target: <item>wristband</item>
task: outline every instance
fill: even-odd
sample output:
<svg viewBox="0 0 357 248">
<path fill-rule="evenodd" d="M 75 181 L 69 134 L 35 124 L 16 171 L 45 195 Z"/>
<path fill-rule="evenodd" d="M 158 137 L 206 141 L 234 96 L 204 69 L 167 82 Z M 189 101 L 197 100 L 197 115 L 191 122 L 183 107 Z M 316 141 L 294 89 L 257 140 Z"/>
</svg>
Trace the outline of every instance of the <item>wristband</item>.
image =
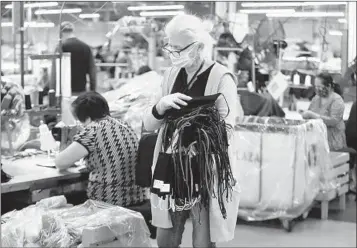
<svg viewBox="0 0 357 248">
<path fill-rule="evenodd" d="M 156 119 L 160 120 L 164 119 L 164 115 L 160 115 L 157 110 L 156 105 L 154 105 L 152 109 L 152 114 Z"/>
</svg>

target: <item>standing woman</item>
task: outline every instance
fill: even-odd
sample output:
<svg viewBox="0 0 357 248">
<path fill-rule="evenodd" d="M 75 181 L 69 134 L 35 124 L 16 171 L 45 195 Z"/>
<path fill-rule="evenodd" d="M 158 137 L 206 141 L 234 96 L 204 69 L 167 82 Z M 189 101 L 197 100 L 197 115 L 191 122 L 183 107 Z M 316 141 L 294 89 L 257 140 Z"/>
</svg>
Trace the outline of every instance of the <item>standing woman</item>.
<svg viewBox="0 0 357 248">
<path fill-rule="evenodd" d="M 322 119 L 327 127 L 328 140 L 329 146 L 331 151 L 337 151 L 346 147 L 345 125 L 343 118 L 345 106 L 344 101 L 342 97 L 342 91 L 339 85 L 334 83 L 331 75 L 327 73 L 321 73 L 316 77 L 315 84 L 316 96 L 313 98 L 309 107 L 309 110 L 303 113 L 303 119 Z"/>
<path fill-rule="evenodd" d="M 174 132 L 168 124 L 167 113 L 173 109 L 180 109 L 188 103 L 193 97 L 206 96 L 220 93 L 225 97 L 219 97 L 215 104 L 220 116 L 228 126 L 234 127 L 237 115 L 244 115 L 238 100 L 235 78 L 225 67 L 214 62 L 204 54 L 205 43 L 209 34 L 205 30 L 200 19 L 192 15 L 182 14 L 174 17 L 166 26 L 165 32 L 168 39 L 164 49 L 169 55 L 173 66 L 165 72 L 160 95 L 157 100 L 148 109 L 144 116 L 144 124 L 147 131 L 160 130 L 154 152 L 153 167 L 153 173 L 159 157 L 159 153 L 163 152 L 163 138 L 171 137 L 174 141 Z M 216 242 L 224 242 L 233 239 L 238 212 L 239 198 L 239 192 L 238 183 L 228 190 L 231 196 L 227 199 L 223 196 L 226 213 L 226 218 L 222 216 L 217 198 L 211 195 L 208 208 L 196 203 L 188 210 L 181 211 L 168 206 L 173 203 L 171 198 L 160 198 L 157 194 L 151 193 L 152 224 L 158 228 L 157 235 L 158 247 L 180 247 L 186 220 L 191 216 L 193 227 L 193 247 L 214 247 Z M 234 132 L 228 131 L 228 143 L 229 165 L 234 179 L 238 178 L 237 172 L 233 155 L 234 149 Z M 221 187 L 217 183 L 217 178 L 215 178 L 215 184 L 209 186 L 213 188 Z"/>
</svg>

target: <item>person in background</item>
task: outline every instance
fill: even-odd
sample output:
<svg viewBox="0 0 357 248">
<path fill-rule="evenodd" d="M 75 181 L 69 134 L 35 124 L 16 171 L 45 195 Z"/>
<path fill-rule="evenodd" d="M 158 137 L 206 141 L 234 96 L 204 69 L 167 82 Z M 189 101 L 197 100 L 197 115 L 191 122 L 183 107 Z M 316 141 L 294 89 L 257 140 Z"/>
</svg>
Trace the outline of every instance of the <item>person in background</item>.
<svg viewBox="0 0 357 248">
<path fill-rule="evenodd" d="M 148 198 L 148 189 L 139 187 L 135 183 L 135 167 L 137 160 L 138 140 L 136 135 L 132 128 L 125 123 L 110 116 L 108 104 L 104 97 L 95 92 L 87 92 L 80 95 L 72 104 L 73 114 L 84 126 L 84 130 L 77 134 L 73 139 L 73 143 L 69 146 L 56 157 L 55 162 L 56 167 L 61 170 L 67 169 L 80 159 L 84 158 L 88 169 L 90 173 L 87 191 L 87 196 L 89 199 L 101 201 L 118 206 L 127 207 L 144 203 Z"/>
<path fill-rule="evenodd" d="M 71 79 L 72 95 L 78 95 L 81 93 L 86 91 L 87 79 L 87 74 L 89 77 L 90 91 L 96 91 L 96 69 L 95 62 L 90 46 L 82 41 L 75 37 L 73 24 L 69 22 L 64 22 L 61 24 L 62 44 L 62 48 L 56 47 L 56 53 L 58 53 L 61 48 L 63 53 L 71 53 Z M 55 89 L 55 82 L 56 74 L 52 73 L 52 83 L 51 89 Z M 55 67 L 55 63 L 53 63 L 52 68 L 52 72 L 53 72 Z"/>
<path fill-rule="evenodd" d="M 122 68 L 126 69 L 128 71 L 132 69 L 132 65 L 133 63 L 130 57 L 130 54 L 128 50 L 130 49 L 129 47 L 125 47 L 122 49 L 124 50 L 119 53 L 119 56 L 116 62 L 118 63 L 127 64 L 127 65 Z"/>
<path fill-rule="evenodd" d="M 344 101 L 342 97 L 342 93 L 341 89 L 338 84 L 335 84 L 331 75 L 327 73 L 322 73 L 317 76 L 315 80 L 315 84 L 316 96 L 312 100 L 308 110 L 302 113 L 302 117 L 305 119 L 322 119 L 327 126 L 328 138 L 328 142 L 331 150 L 336 151 L 345 148 L 346 146 L 345 126 L 343 118 L 345 106 Z"/>
<path fill-rule="evenodd" d="M 205 57 L 204 52 L 205 42 L 209 34 L 204 30 L 202 20 L 193 15 L 182 14 L 174 17 L 167 25 L 165 31 L 169 41 L 163 49 L 168 53 L 173 66 L 165 72 L 159 97 L 148 108 L 143 120 L 146 131 L 160 130 L 154 152 L 153 161 L 153 172 L 162 149 L 161 145 L 164 129 L 167 124 L 165 114 L 172 109 L 179 109 L 194 97 L 211 95 L 219 93 L 223 94 L 226 100 L 220 99 L 215 103 L 220 115 L 228 125 L 234 126 L 238 111 L 243 114 L 243 110 L 238 102 L 238 98 L 234 76 L 223 66 L 214 62 L 209 58 Z M 193 224 L 193 238 L 192 242 L 194 247 L 215 247 L 215 242 L 224 242 L 233 239 L 238 211 L 238 185 L 234 185 L 230 191 L 232 197 L 224 203 L 227 208 L 227 218 L 224 219 L 218 206 L 217 198 L 212 197 L 209 207 L 195 205 L 190 210 L 178 211 L 168 210 L 169 199 L 161 199 L 158 195 L 151 193 L 151 201 L 153 220 L 153 225 L 158 227 L 157 234 L 158 247 L 180 247 L 186 221 L 190 216 Z M 230 165 L 234 179 L 238 177 L 233 157 L 230 157 Z M 233 134 L 231 133 L 228 150 L 234 149 Z M 166 137 L 170 137 L 172 130 L 167 133 Z M 182 94 L 186 87 L 188 93 Z M 158 207 L 159 204 L 166 207 Z"/>
<path fill-rule="evenodd" d="M 105 63 L 105 59 L 103 55 L 102 56 L 103 50 L 103 45 L 102 47 L 101 45 L 97 47 L 96 56 L 95 54 L 95 59 L 96 63 Z M 106 67 L 100 67 L 101 72 L 102 71 L 105 71 L 106 69 Z"/>
</svg>

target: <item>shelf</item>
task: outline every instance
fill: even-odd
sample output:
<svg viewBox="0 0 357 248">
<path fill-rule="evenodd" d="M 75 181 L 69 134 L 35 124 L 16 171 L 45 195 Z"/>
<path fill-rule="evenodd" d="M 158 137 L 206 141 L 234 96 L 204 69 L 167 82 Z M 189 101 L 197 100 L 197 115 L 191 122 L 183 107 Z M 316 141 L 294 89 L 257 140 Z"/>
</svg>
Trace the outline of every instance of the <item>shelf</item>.
<svg viewBox="0 0 357 248">
<path fill-rule="evenodd" d="M 49 109 L 40 110 L 36 110 L 32 109 L 28 110 L 25 110 L 25 114 L 26 113 L 32 116 L 38 116 L 51 115 L 60 114 L 61 112 L 62 111 L 58 108 L 47 108 Z"/>
</svg>

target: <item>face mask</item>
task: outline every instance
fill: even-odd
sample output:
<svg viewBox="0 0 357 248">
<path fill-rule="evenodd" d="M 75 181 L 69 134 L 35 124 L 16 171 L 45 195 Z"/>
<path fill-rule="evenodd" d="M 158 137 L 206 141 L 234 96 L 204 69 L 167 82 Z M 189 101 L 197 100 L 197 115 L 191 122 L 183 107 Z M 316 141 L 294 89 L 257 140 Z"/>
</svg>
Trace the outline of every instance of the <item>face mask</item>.
<svg viewBox="0 0 357 248">
<path fill-rule="evenodd" d="M 192 58 L 188 55 L 191 53 L 192 49 L 192 47 L 189 51 L 181 52 L 179 57 L 177 58 L 170 54 L 170 59 L 172 63 L 172 65 L 176 67 L 181 68 L 188 66 L 193 63 L 194 60 L 196 56 L 193 58 Z"/>
<path fill-rule="evenodd" d="M 329 90 L 325 87 L 320 88 L 316 89 L 316 94 L 321 97 L 325 97 L 324 98 L 328 97 L 329 93 Z"/>
</svg>

